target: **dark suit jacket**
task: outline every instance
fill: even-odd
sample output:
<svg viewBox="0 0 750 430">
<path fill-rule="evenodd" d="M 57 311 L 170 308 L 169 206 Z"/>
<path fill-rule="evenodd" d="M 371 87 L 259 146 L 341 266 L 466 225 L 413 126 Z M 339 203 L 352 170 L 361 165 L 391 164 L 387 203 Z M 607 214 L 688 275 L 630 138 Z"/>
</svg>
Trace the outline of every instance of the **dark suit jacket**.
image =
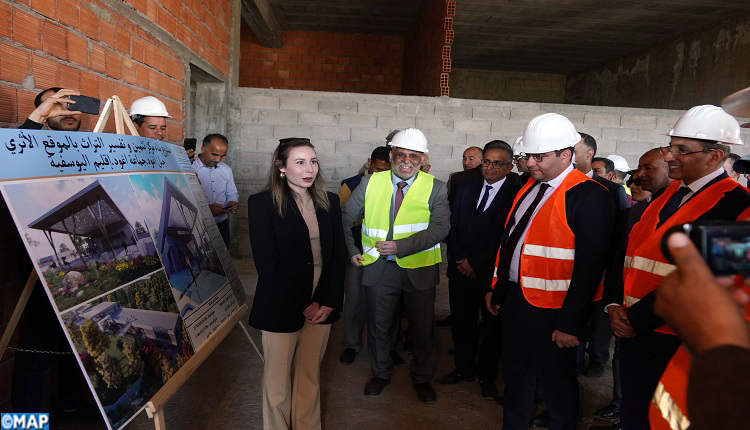
<svg viewBox="0 0 750 430">
<path fill-rule="evenodd" d="M 459 188 L 464 185 L 479 180 L 483 180 L 481 163 L 479 166 L 468 170 L 455 172 L 450 175 L 447 183 L 449 204 L 451 203 Z M 516 172 L 508 172 L 507 179 L 521 187 L 525 183 L 529 176 L 521 177 Z"/>
<path fill-rule="evenodd" d="M 496 257 L 505 222 L 515 197 L 520 187 L 513 181 L 506 178 L 488 208 L 483 213 L 477 213 L 476 207 L 485 181 L 481 179 L 461 186 L 451 202 L 451 229 L 446 241 L 448 246 L 448 259 L 447 276 L 469 279 L 460 274 L 457 268 L 456 261 L 466 258 L 477 276 L 476 282 L 487 287 L 491 282 Z"/>
<path fill-rule="evenodd" d="M 750 206 L 750 194 L 745 187 L 738 187 L 727 193 L 711 208 L 696 219 L 698 220 L 736 220 L 738 216 Z M 636 333 L 641 333 L 653 330 L 665 324 L 664 320 L 659 317 L 654 313 L 653 306 L 655 298 L 655 291 L 652 291 L 632 306 L 627 309 L 628 320 L 636 331 Z M 725 173 L 722 174 L 710 182 L 696 193 L 691 196 L 691 199 L 700 193 L 705 192 L 710 192 L 711 185 L 729 176 Z M 661 194 L 656 198 L 665 198 Z M 625 253 L 621 256 L 624 260 Z M 621 261 L 619 267 L 623 267 Z"/>
<path fill-rule="evenodd" d="M 406 238 L 397 240 L 397 256 L 402 257 L 410 255 L 436 245 L 447 237 L 450 227 L 450 209 L 448 203 L 445 183 L 435 179 L 433 185 L 432 191 L 428 199 L 428 203 L 431 214 L 429 227 Z M 361 253 L 356 247 L 351 231 L 354 222 L 360 218 L 364 212 L 365 194 L 372 174 L 363 178 L 343 207 L 342 216 L 346 244 L 350 257 Z M 423 290 L 435 287 L 439 282 L 439 263 L 435 265 L 406 270 L 408 277 L 416 289 Z M 362 276 L 362 285 L 373 286 L 379 281 L 386 264 L 386 257 L 382 257 L 372 263 L 363 267 Z M 392 240 L 393 212 L 391 207 L 390 216 L 390 225 L 387 240 Z"/>
<path fill-rule="evenodd" d="M 538 327 L 546 327 L 550 326 L 564 333 L 581 337 L 584 332 L 591 310 L 591 303 L 601 279 L 609 251 L 615 213 L 614 203 L 606 189 L 593 181 L 586 181 L 570 189 L 566 195 L 566 215 L 568 224 L 575 237 L 575 257 L 570 286 L 561 309 L 547 309 L 535 307 L 525 302 L 519 311 L 525 321 Z M 495 289 L 495 295 L 503 295 L 505 290 L 502 286 Z M 507 240 L 508 232 L 506 228 L 501 243 Z M 530 190 L 536 192 L 537 186 Z M 493 295 L 493 302 L 497 301 Z M 530 222 L 535 223 L 536 218 Z"/>
<path fill-rule="evenodd" d="M 281 219 L 274 205 L 269 190 L 248 197 L 248 218 L 250 238 L 257 271 L 259 276 L 248 324 L 258 329 L 273 332 L 292 332 L 300 330 L 304 325 L 305 320 L 303 312 L 313 301 L 335 309 L 324 323 L 336 322 L 343 305 L 343 286 L 346 255 L 338 196 L 327 192 L 330 203 L 330 213 L 319 209 L 316 212 L 319 227 L 323 264 L 323 270 L 314 295 L 312 291 L 313 281 L 313 259 L 307 226 L 296 204 L 292 201 L 287 201 L 285 217 Z"/>
<path fill-rule="evenodd" d="M 601 184 L 609 191 L 616 205 L 618 212 L 625 209 L 629 208 L 624 187 L 620 185 L 594 174 L 592 179 Z"/>
</svg>

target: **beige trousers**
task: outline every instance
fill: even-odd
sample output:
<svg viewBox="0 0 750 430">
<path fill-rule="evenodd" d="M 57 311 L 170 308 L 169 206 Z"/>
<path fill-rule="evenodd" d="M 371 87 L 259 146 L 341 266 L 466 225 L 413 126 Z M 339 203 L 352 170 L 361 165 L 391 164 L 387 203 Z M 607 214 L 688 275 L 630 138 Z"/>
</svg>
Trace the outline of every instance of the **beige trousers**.
<svg viewBox="0 0 750 430">
<path fill-rule="evenodd" d="M 263 411 L 263 425 L 265 430 L 321 430 L 320 403 L 320 367 L 326 348 L 332 325 L 310 324 L 306 322 L 302 330 L 291 333 L 278 333 L 262 331 L 262 342 L 265 358 L 262 393 Z M 316 268 L 315 278 L 316 284 L 320 274 Z"/>
</svg>

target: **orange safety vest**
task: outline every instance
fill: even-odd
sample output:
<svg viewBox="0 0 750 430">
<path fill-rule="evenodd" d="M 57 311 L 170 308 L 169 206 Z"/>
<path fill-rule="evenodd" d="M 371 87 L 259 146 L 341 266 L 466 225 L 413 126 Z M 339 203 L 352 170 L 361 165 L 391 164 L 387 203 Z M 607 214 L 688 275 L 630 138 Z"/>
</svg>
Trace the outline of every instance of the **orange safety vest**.
<svg viewBox="0 0 750 430">
<path fill-rule="evenodd" d="M 683 430 L 688 428 L 690 424 L 687 406 L 687 393 L 688 381 L 691 365 L 690 355 L 683 345 L 678 350 L 669 363 L 660 380 L 649 408 L 649 420 L 653 430 Z M 750 208 L 741 214 L 737 219 L 750 221 Z M 750 322 L 750 303 L 745 308 L 745 320 Z M 746 286 L 745 291 L 750 292 Z"/>
<path fill-rule="evenodd" d="M 565 197 L 568 190 L 585 181 L 592 180 L 575 168 L 553 192 L 538 211 L 529 228 L 521 253 L 519 280 L 525 299 L 531 304 L 537 307 L 558 309 L 562 306 L 571 282 L 575 256 L 575 236 L 567 222 Z M 531 178 L 517 194 L 505 225 L 506 229 L 510 219 L 521 199 L 536 182 Z M 493 278 L 493 287 L 497 282 L 497 267 L 499 263 L 500 253 L 498 250 Z M 602 293 L 601 283 L 597 290 L 595 301 L 601 299 Z"/>
<path fill-rule="evenodd" d="M 693 197 L 679 208 L 670 218 L 657 228 L 659 213 L 668 201 L 677 191 L 682 181 L 673 181 L 663 194 L 649 205 L 639 222 L 635 224 L 628 239 L 628 243 L 624 265 L 624 306 L 630 306 L 637 302 L 660 285 L 664 277 L 675 269 L 674 265 L 670 264 L 663 255 L 661 249 L 662 236 L 666 230 L 675 225 L 694 221 L 720 201 L 726 193 L 741 186 L 728 177 L 713 184 Z M 674 331 L 664 325 L 654 330 L 662 333 L 675 335 Z"/>
<path fill-rule="evenodd" d="M 682 345 L 670 361 L 657 386 L 649 408 L 649 419 L 652 430 L 687 430 L 690 425 L 687 409 L 687 389 L 691 358 L 689 353 Z"/>
</svg>

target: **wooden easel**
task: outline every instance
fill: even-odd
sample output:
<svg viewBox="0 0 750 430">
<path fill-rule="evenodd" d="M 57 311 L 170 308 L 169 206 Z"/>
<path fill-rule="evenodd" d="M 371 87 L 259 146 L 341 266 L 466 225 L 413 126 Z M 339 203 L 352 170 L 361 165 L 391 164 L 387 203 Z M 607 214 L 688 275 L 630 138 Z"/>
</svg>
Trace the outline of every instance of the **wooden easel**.
<svg viewBox="0 0 750 430">
<path fill-rule="evenodd" d="M 105 105 L 92 132 L 101 133 L 109 119 L 110 115 L 114 110 L 115 117 L 116 134 L 125 134 L 123 125 L 127 126 L 129 133 L 134 136 L 140 136 L 122 103 L 117 95 L 114 95 L 106 101 Z"/>
<path fill-rule="evenodd" d="M 200 366 L 203 362 L 233 329 L 238 324 L 245 329 L 240 320 L 248 313 L 248 308 L 247 304 L 243 304 L 238 311 L 234 313 L 231 317 L 223 322 L 219 327 L 200 348 L 164 385 L 151 399 L 147 404 L 145 409 L 149 417 L 153 419 L 156 430 L 165 430 L 166 426 L 163 408 L 168 401 L 187 380 Z"/>
<path fill-rule="evenodd" d="M 238 324 L 243 330 L 262 362 L 264 362 L 264 357 L 241 320 L 248 312 L 248 305 L 245 303 L 229 318 L 222 323 L 219 327 L 200 348 L 167 382 L 151 399 L 146 406 L 147 415 L 154 420 L 155 430 L 166 430 L 166 425 L 163 408 L 169 400 L 232 330 Z M 101 134 L 110 116 L 114 111 L 116 134 L 125 134 L 125 126 L 130 134 L 134 136 L 140 136 L 118 96 L 114 95 L 106 102 L 93 131 Z M 35 284 L 39 278 L 36 270 L 32 269 L 11 317 L 0 341 L 0 359 L 1 359 L 9 343 L 27 303 Z"/>
<path fill-rule="evenodd" d="M 0 340 L 0 359 L 1 359 L 9 343 L 27 303 L 35 284 L 38 279 L 38 275 L 35 269 L 32 269 L 14 310 Z"/>
</svg>

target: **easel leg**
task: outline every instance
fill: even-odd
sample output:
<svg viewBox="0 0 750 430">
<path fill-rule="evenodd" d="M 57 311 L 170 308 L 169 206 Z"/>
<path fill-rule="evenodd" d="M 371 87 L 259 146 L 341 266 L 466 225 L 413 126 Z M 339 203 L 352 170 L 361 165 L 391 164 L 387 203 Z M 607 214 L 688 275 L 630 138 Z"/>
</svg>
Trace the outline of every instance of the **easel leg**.
<svg viewBox="0 0 750 430">
<path fill-rule="evenodd" d="M 34 286 L 38 279 L 38 275 L 36 271 L 32 269 L 17 304 L 0 341 L 0 359 L 4 354 L 5 350 L 10 341 L 13 334 L 27 303 Z"/>
<path fill-rule="evenodd" d="M 166 430 L 166 423 L 165 421 L 163 409 L 160 409 L 154 413 L 153 417 L 155 428 L 155 430 Z"/>
<path fill-rule="evenodd" d="M 251 336 L 248 330 L 242 322 L 243 321 L 238 321 L 238 325 L 242 328 L 250 342 L 253 347 L 261 360 L 262 363 L 265 363 L 264 357 Z"/>
</svg>

